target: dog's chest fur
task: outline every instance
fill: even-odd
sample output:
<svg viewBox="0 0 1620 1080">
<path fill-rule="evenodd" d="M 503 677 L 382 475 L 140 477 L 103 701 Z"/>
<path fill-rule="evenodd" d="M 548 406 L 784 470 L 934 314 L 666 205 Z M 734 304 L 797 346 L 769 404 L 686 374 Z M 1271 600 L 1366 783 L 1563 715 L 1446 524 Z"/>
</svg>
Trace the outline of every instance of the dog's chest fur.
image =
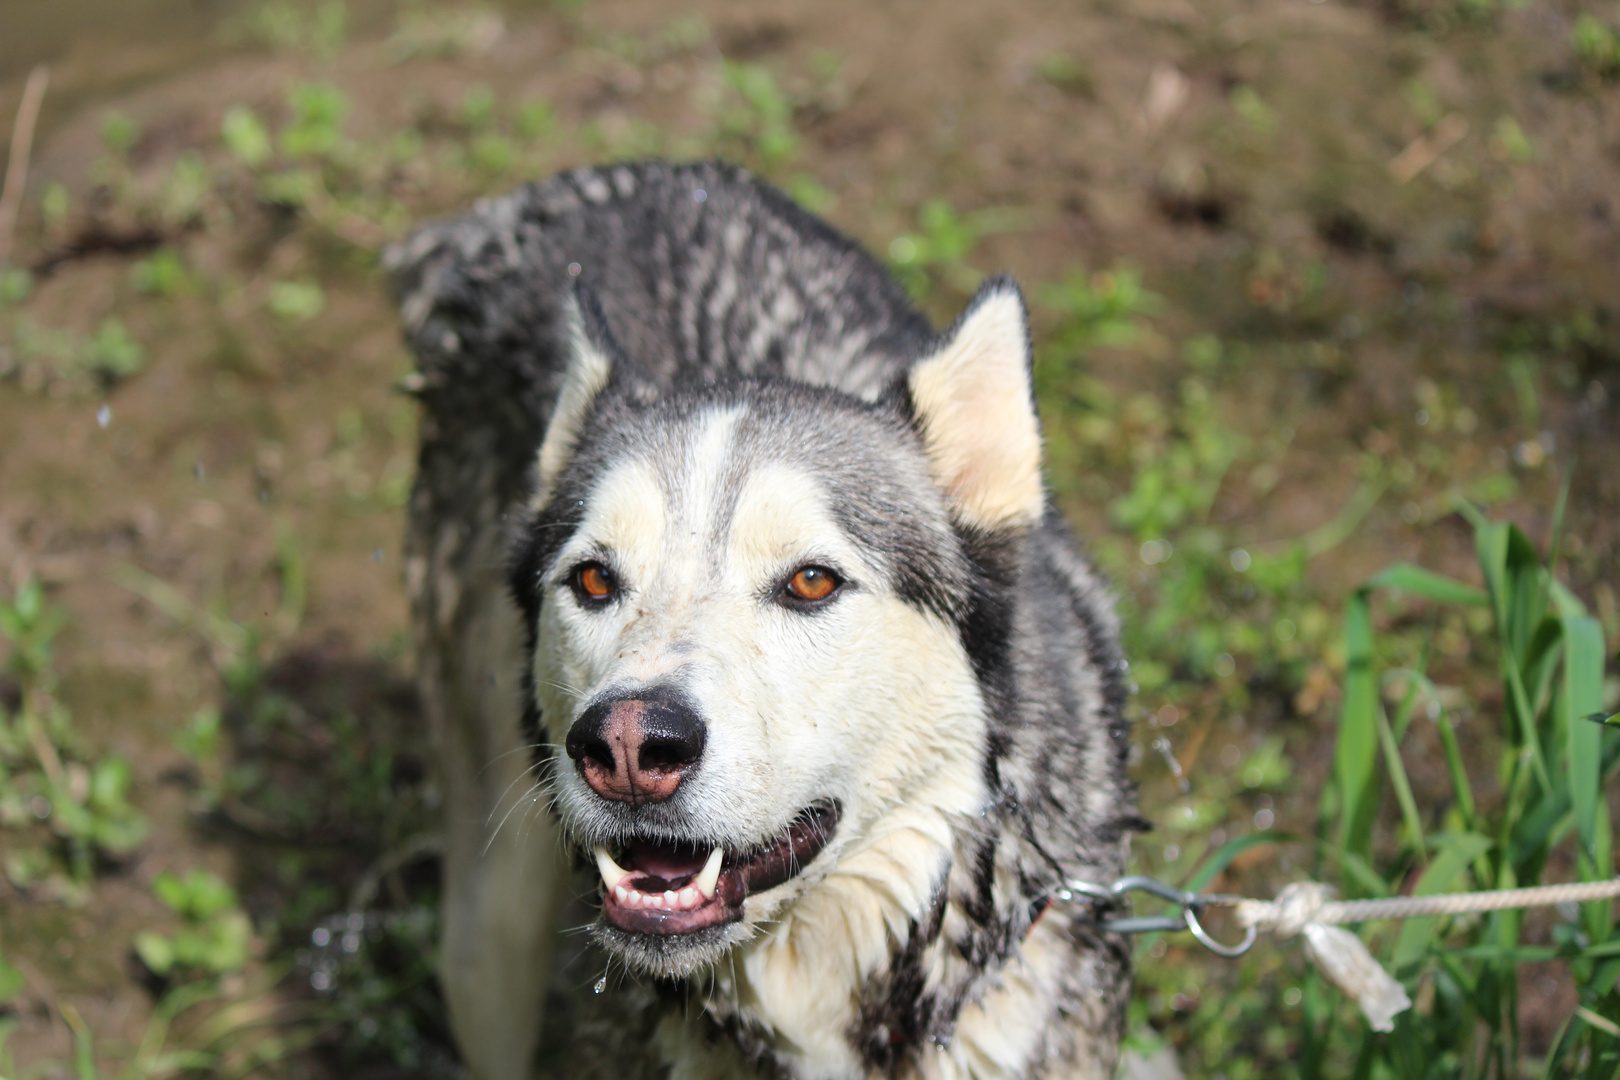
<svg viewBox="0 0 1620 1080">
<path fill-rule="evenodd" d="M 676 802 L 704 827 L 746 836 L 751 820 L 826 794 L 844 809 L 835 839 L 790 881 L 749 900 L 697 965 L 609 935 L 605 993 L 590 992 L 603 958 L 578 948 L 560 964 L 547 1005 L 541 1069 L 578 1077 L 1010 1077 L 1111 1075 L 1129 979 L 1127 950 L 1076 911 L 1048 900 L 1066 876 L 1108 880 L 1122 871 L 1135 800 L 1124 775 L 1123 666 L 1109 600 L 1039 490 L 1037 445 L 984 439 L 1003 419 L 963 372 L 1013 308 L 1006 292 L 987 291 L 947 339 L 937 338 L 888 276 L 858 249 L 737 169 L 653 164 L 573 172 L 423 232 L 393 255 L 410 340 L 423 365 L 423 452 L 411 512 L 417 622 L 442 678 L 424 692 L 453 698 L 456 605 L 490 603 L 489 540 L 516 529 L 521 538 L 512 577 L 531 668 L 526 695 L 529 740 L 557 744 L 590 695 L 623 683 L 680 680 L 711 721 L 710 757 Z M 795 545 L 845 568 L 858 588 L 824 615 L 796 622 L 755 595 Z M 635 585 L 616 621 L 570 609 L 558 584 L 569 563 L 595 552 Z M 582 851 L 612 824 L 560 755 L 544 754 L 567 841 Z M 574 280 L 589 282 L 618 361 L 594 358 L 570 312 Z M 797 647 L 814 675 L 814 694 L 785 693 Z M 446 706 L 447 726 L 492 722 Z M 669 809 L 659 828 L 693 828 Z M 1006 407 L 1032 417 L 1026 390 Z"/>
</svg>

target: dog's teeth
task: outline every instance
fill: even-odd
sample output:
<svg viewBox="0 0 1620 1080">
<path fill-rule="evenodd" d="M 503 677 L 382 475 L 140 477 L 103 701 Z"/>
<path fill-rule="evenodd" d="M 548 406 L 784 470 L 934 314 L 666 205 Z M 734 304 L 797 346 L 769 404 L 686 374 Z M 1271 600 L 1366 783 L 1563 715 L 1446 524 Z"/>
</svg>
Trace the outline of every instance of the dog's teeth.
<svg viewBox="0 0 1620 1080">
<path fill-rule="evenodd" d="M 613 891 L 615 896 L 620 906 L 629 906 L 628 902 L 631 891 L 622 885 L 617 885 Z"/>
<path fill-rule="evenodd" d="M 618 866 L 604 846 L 597 846 L 594 850 L 595 859 L 602 879 L 608 891 L 613 892 L 625 878 L 629 876 L 629 872 Z"/>
<path fill-rule="evenodd" d="M 680 890 L 678 897 L 680 910 L 692 910 L 700 906 L 701 900 L 700 893 L 694 888 L 689 886 Z"/>
<path fill-rule="evenodd" d="M 671 890 L 666 890 L 663 895 L 664 903 L 666 907 L 673 909 L 677 908 L 678 896 L 677 891 Z"/>
<path fill-rule="evenodd" d="M 718 847 L 713 849 L 703 869 L 698 876 L 694 884 L 706 899 L 712 899 L 715 894 L 723 856 L 723 849 Z"/>
</svg>

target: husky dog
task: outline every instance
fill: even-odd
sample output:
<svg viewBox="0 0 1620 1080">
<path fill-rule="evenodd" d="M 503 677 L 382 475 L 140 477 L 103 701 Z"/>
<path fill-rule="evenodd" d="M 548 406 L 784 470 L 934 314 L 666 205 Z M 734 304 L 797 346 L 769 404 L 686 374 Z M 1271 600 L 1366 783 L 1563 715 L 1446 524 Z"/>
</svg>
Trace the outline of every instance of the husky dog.
<svg viewBox="0 0 1620 1080">
<path fill-rule="evenodd" d="M 1043 493 L 1026 308 L 1009 278 L 987 282 L 952 328 L 938 335 L 872 258 L 769 186 L 732 166 L 649 163 L 573 171 L 424 230 L 391 253 L 424 410 L 406 563 L 426 702 L 436 733 L 447 816 L 442 976 L 460 1046 L 482 1080 L 526 1076 L 546 1009 L 561 1075 L 612 1077 L 1109 1077 L 1129 986 L 1128 951 L 1081 907 L 1052 900 L 1064 879 L 1114 880 L 1138 817 L 1125 771 L 1124 665 L 1110 600 Z M 559 910 L 581 892 L 593 907 L 594 967 L 553 963 Z"/>
</svg>

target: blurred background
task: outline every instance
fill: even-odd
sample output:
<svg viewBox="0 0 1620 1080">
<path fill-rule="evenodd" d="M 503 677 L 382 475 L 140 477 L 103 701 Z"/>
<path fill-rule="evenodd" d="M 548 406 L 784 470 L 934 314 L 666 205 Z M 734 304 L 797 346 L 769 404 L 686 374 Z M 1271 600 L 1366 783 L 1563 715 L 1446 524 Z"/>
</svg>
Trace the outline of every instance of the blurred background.
<svg viewBox="0 0 1620 1080">
<path fill-rule="evenodd" d="M 9 163 L 0 228 L 0 1077 L 438 1077 L 458 1074 L 433 976 L 438 803 L 414 691 L 399 555 L 417 412 L 380 253 L 417 223 L 566 167 L 630 156 L 718 156 L 748 164 L 884 258 L 937 323 L 951 319 L 986 272 L 1015 273 L 1033 304 L 1050 488 L 1120 592 L 1136 686 L 1134 767 L 1153 831 L 1136 846 L 1136 869 L 1178 883 L 1261 896 L 1307 875 L 1359 896 L 1609 877 L 1620 732 L 1587 721 L 1620 708 L 1620 438 L 1620 9 L 1607 0 L 933 0 L 682 0 L 0 0 L 0 130 Z M 1221 961 L 1180 935 L 1139 939 L 1132 1052 L 1191 1077 L 1620 1076 L 1620 949 L 1609 904 L 1512 916 L 1369 926 L 1363 934 L 1417 1002 L 1391 1035 L 1377 1037 L 1286 941 Z"/>
</svg>

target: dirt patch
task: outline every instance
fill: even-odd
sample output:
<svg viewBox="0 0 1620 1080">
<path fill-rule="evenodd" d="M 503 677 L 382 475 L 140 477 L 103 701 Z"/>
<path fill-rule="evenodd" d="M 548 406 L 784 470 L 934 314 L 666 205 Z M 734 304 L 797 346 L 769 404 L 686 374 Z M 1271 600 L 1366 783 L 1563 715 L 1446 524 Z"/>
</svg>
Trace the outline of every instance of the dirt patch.
<svg viewBox="0 0 1620 1080">
<path fill-rule="evenodd" d="M 414 451 L 409 369 L 375 255 L 414 222 L 569 165 L 646 152 L 742 157 L 896 264 L 939 321 L 953 316 L 980 273 L 1008 269 L 1029 287 L 1043 341 L 1073 329 L 1078 296 L 1101 297 L 1141 331 L 1042 360 L 1053 488 L 1126 591 L 1135 625 L 1147 627 L 1169 588 L 1155 542 L 1277 558 L 1375 494 L 1265 620 L 1266 647 L 1170 650 L 1181 629 L 1142 630 L 1137 654 L 1168 671 L 1138 697 L 1147 813 L 1156 818 L 1179 797 L 1156 741 L 1211 786 L 1276 735 L 1295 762 L 1289 782 L 1236 795 L 1222 833 L 1286 813 L 1309 817 L 1328 763 L 1338 596 L 1397 558 L 1467 576 L 1470 542 L 1447 501 L 1459 489 L 1547 540 L 1558 474 L 1574 468 L 1565 546 L 1570 584 L 1620 634 L 1611 569 L 1620 558 L 1620 311 L 1620 168 L 1614 152 L 1620 89 L 1584 65 L 1570 42 L 1577 5 L 1538 2 L 1480 17 L 1326 2 L 936 5 L 790 1 L 764 14 L 740 4 L 601 3 L 522 19 L 479 39 L 475 14 L 444 7 L 406 36 L 406 13 L 330 55 L 242 53 L 65 118 L 39 150 L 17 254 L 36 271 L 29 295 L 0 307 L 0 577 L 9 589 L 35 576 L 69 616 L 56 653 L 64 698 L 88 740 L 129 757 L 151 838 L 102 870 L 80 907 L 0 885 L 4 952 L 30 979 L 8 1047 L 20 1064 L 69 1057 L 68 1002 L 117 1058 L 146 1032 L 155 999 L 131 946 L 137 931 L 176 924 L 151 891 L 158 874 L 206 866 L 235 882 L 257 928 L 254 973 L 273 955 L 296 968 L 274 1007 L 316 1000 L 321 959 L 308 945 L 379 861 L 428 827 L 435 798 L 409 687 L 399 540 Z M 333 1013 L 316 1052 L 291 1057 L 288 1075 L 351 1075 L 360 1061 L 395 1070 L 445 1068 L 442 1028 L 392 1041 Z M 205 777 L 173 741 L 207 707 L 222 708 L 226 748 L 218 776 Z M 1147 1009 L 1199 1074 L 1216 1070 L 1187 1026 L 1199 999 L 1181 988 Z M 431 854 L 390 869 L 369 886 L 397 911 L 432 902 Z M 220 140 L 231 107 L 251 108 L 271 139 L 262 161 Z M 1202 626 L 1257 610 L 1241 582 L 1204 588 Z M 1185 449 L 1192 464 L 1131 504 L 1147 466 Z M 1172 829 L 1146 849 L 1167 874 L 1194 856 Z M 106 146 L 103 122 L 113 108 L 142 134 L 126 151 Z M 326 149 L 291 149 L 288 130 L 321 139 L 321 108 L 342 106 Z M 1132 268 L 1163 303 L 1120 300 Z M 1286 1048 L 1247 1048 L 1254 1060 L 1286 1060 Z M 1451 665 L 1467 667 L 1466 626 Z M 1421 794 L 1445 777 L 1413 775 Z"/>
</svg>

